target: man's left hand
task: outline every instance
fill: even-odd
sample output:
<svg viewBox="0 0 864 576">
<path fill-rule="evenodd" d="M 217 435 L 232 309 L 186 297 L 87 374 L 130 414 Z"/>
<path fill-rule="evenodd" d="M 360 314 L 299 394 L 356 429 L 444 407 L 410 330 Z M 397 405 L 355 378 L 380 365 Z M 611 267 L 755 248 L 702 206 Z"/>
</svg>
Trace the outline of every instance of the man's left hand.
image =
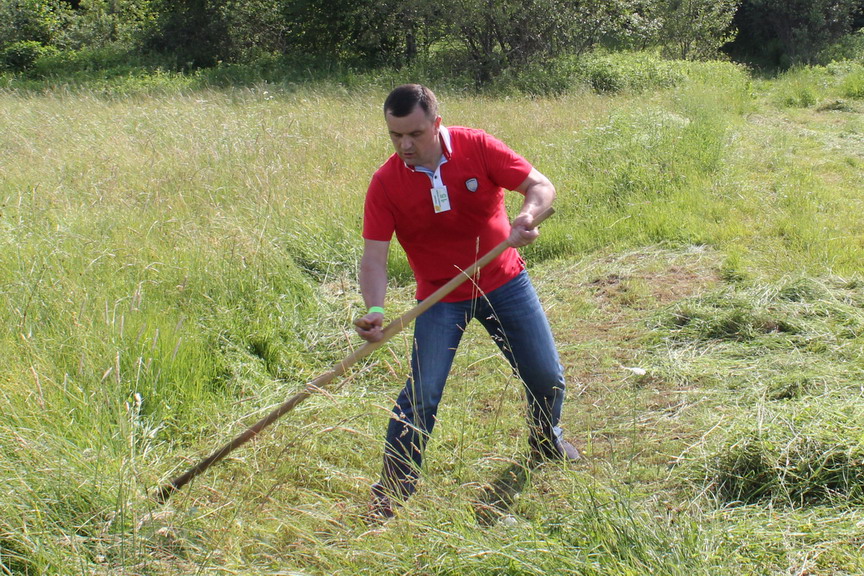
<svg viewBox="0 0 864 576">
<path fill-rule="evenodd" d="M 508 243 L 512 246 L 516 248 L 529 245 L 534 242 L 540 233 L 539 229 L 533 226 L 533 216 L 527 213 L 523 213 L 516 217 L 511 224 L 511 230 L 508 239 Z"/>
</svg>

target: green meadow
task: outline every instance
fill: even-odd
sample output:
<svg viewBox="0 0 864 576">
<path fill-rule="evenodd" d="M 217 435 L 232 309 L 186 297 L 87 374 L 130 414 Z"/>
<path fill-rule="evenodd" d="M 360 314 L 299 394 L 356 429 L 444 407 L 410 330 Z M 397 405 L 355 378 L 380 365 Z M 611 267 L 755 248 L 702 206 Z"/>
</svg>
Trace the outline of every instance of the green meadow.
<svg viewBox="0 0 864 576">
<path fill-rule="evenodd" d="M 197 84 L 159 74 L 82 85 L 2 83 L 0 97 L 0 574 L 15 575 L 610 575 L 853 575 L 864 571 L 864 65 L 854 62 L 794 69 L 774 78 L 761 78 L 729 62 L 676 63 L 622 56 L 598 63 L 579 87 L 554 96 L 478 95 L 440 87 L 444 123 L 484 127 L 528 158 L 559 189 L 555 212 L 536 243 L 523 252 L 556 334 L 569 381 L 563 427 L 586 456 L 580 464 L 528 467 L 522 389 L 479 326 L 471 326 L 452 372 L 419 491 L 390 523 L 365 522 L 370 485 L 377 479 L 388 412 L 407 375 L 408 329 L 160 505 L 151 498 L 156 489 L 244 430 L 362 344 L 350 322 L 364 311 L 356 282 L 363 197 L 371 173 L 392 151 L 379 108 L 393 80 L 355 78 L 353 82 L 260 83 L 244 87 Z M 413 281 L 403 254 L 394 249 L 387 311 L 394 317 L 413 306 Z"/>
</svg>

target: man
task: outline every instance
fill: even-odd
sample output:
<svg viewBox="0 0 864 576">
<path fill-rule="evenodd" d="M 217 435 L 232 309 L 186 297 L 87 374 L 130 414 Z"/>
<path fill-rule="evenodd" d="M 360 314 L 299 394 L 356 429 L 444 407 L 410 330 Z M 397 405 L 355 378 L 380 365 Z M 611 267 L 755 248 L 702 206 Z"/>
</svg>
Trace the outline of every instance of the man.
<svg viewBox="0 0 864 576">
<path fill-rule="evenodd" d="M 416 320 L 410 377 L 398 398 L 387 430 L 382 477 L 373 487 L 373 516 L 392 517 L 394 503 L 403 502 L 415 489 L 426 443 L 433 429 L 438 406 L 460 339 L 472 317 L 485 327 L 524 384 L 528 396 L 531 460 L 555 459 L 578 460 L 579 452 L 564 439 L 558 425 L 565 393 L 563 372 L 548 321 L 515 248 L 531 244 L 540 234 L 532 225 L 533 218 L 551 205 L 557 193 L 549 180 L 504 144 L 481 130 L 442 126 L 435 95 L 423 85 L 410 84 L 393 89 L 384 103 L 385 120 L 396 152 L 374 173 L 365 200 L 363 232 L 364 246 L 359 275 L 360 288 L 368 312 L 357 323 L 360 337 L 373 342 L 382 339 L 389 244 L 394 233 L 405 251 L 417 282 L 416 297 L 421 301 L 506 239 L 511 247 Z M 505 190 L 516 190 L 525 197 L 519 214 L 510 222 L 504 204 Z"/>
</svg>

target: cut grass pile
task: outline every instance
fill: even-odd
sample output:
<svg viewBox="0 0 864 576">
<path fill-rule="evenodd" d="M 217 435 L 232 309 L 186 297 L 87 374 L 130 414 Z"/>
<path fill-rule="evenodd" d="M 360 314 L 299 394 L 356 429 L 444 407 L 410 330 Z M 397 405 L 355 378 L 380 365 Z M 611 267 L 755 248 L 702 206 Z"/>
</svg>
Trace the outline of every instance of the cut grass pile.
<svg viewBox="0 0 864 576">
<path fill-rule="evenodd" d="M 699 456 L 692 462 L 689 456 L 684 460 L 699 471 L 696 481 L 725 505 L 767 503 L 778 507 L 858 502 L 864 492 L 864 432 L 860 394 L 864 327 L 863 294 L 860 281 L 835 279 L 819 282 L 809 278 L 798 278 L 772 285 L 733 289 L 677 304 L 656 326 L 679 363 L 675 369 L 700 382 L 711 382 L 713 391 L 728 398 L 737 413 L 721 413 L 709 437 L 700 439 Z M 692 362 L 685 359 L 692 352 Z"/>
</svg>

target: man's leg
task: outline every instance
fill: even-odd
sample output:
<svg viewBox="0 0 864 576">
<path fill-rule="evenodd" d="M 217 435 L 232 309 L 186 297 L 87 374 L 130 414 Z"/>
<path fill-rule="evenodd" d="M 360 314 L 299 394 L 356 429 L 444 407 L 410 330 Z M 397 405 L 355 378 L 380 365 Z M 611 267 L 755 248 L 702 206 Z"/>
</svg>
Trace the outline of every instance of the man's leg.
<svg viewBox="0 0 864 576">
<path fill-rule="evenodd" d="M 563 370 L 548 320 L 527 274 L 523 274 L 487 295 L 485 300 L 477 309 L 475 315 L 486 327 L 525 386 L 528 402 L 531 447 L 536 457 L 574 459 L 579 457 L 578 451 L 564 440 L 559 424 L 565 395 L 565 383 Z"/>
<path fill-rule="evenodd" d="M 398 398 L 388 425 L 384 455 L 384 463 L 381 481 L 373 486 L 373 495 L 379 499 L 394 498 L 398 501 L 404 500 L 414 492 L 422 462 L 425 446 L 435 424 L 435 418 L 447 378 L 458 346 L 468 321 L 466 311 L 470 307 L 463 303 L 438 303 L 416 319 L 411 366 L 412 374 Z"/>
</svg>

